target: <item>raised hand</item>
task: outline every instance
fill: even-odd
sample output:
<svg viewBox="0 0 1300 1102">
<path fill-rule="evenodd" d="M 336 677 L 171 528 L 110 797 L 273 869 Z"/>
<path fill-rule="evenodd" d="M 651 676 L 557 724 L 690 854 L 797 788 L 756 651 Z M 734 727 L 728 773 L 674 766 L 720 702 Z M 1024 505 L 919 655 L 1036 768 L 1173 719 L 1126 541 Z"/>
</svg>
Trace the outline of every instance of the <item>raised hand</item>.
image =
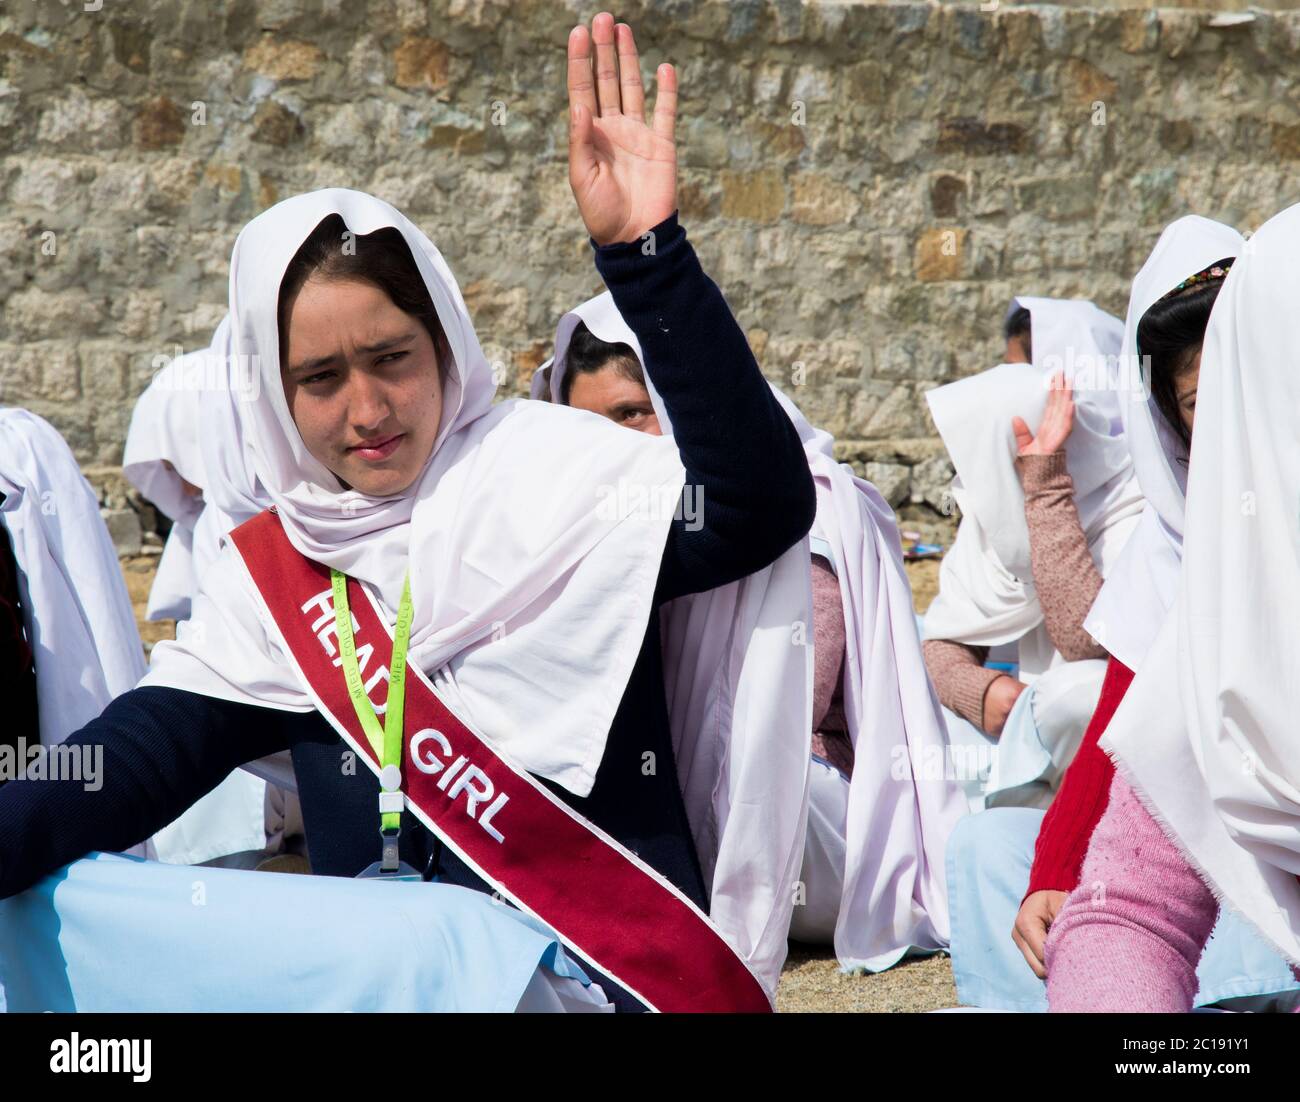
<svg viewBox="0 0 1300 1102">
<path fill-rule="evenodd" d="M 676 153 L 674 135 L 677 95 L 676 73 L 670 63 L 658 66 L 657 93 L 651 126 L 644 121 L 644 93 L 632 29 L 625 24 L 614 25 L 613 15 L 603 11 L 594 18 L 590 34 L 585 26 L 574 27 L 568 39 L 568 88 L 570 107 L 569 150 L 570 183 L 587 230 L 599 245 L 636 240 L 676 210 Z"/>
<path fill-rule="evenodd" d="M 1063 448 L 1073 428 L 1074 410 L 1071 387 L 1063 372 L 1058 372 L 1051 379 L 1051 389 L 1042 419 L 1036 437 L 1029 429 L 1026 423 L 1018 416 L 1012 419 L 1018 455 L 1051 455 Z"/>
</svg>

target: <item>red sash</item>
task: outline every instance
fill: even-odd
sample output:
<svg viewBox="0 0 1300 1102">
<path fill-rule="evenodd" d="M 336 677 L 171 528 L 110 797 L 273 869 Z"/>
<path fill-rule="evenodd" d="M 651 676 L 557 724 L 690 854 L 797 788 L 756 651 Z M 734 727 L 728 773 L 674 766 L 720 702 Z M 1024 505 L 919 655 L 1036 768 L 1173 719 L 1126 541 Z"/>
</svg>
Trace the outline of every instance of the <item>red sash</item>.
<svg viewBox="0 0 1300 1102">
<path fill-rule="evenodd" d="M 413 665 L 408 668 L 402 772 L 407 809 L 507 900 L 551 926 L 568 947 L 655 1010 L 670 1012 L 770 1012 L 772 1006 L 758 980 L 703 913 L 672 884 L 518 768 L 505 761 L 447 708 L 425 676 Z M 377 773 L 380 765 L 356 717 L 339 662 L 329 570 L 294 549 L 276 516 L 268 511 L 236 528 L 231 536 L 286 646 L 298 674 L 319 709 L 349 746 Z M 359 661 L 369 697 L 382 715 L 392 641 L 390 630 L 366 591 L 350 578 L 348 585 Z"/>
</svg>

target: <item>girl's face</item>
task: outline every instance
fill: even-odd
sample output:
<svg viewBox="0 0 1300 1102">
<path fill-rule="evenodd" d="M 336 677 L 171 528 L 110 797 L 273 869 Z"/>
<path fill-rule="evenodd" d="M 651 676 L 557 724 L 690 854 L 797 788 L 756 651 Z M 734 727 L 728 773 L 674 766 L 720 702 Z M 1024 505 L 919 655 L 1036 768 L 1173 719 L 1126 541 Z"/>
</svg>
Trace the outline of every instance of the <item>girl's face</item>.
<svg viewBox="0 0 1300 1102">
<path fill-rule="evenodd" d="M 353 281 L 321 281 L 309 278 L 286 305 L 286 355 L 282 364 L 282 381 L 289 410 L 309 452 L 349 487 L 373 496 L 392 496 L 409 489 L 423 469 L 439 430 L 442 408 L 441 379 L 433 340 L 422 322 L 398 308 L 382 290 L 372 284 Z"/>
<path fill-rule="evenodd" d="M 1185 368 L 1178 373 L 1174 382 L 1179 415 L 1190 438 L 1192 433 L 1202 351 L 1198 349 Z"/>
<path fill-rule="evenodd" d="M 623 426 L 653 435 L 662 435 L 662 430 L 645 386 L 628 378 L 614 366 L 606 366 L 597 371 L 576 373 L 571 381 L 568 404 L 572 407 L 589 410 Z"/>
</svg>

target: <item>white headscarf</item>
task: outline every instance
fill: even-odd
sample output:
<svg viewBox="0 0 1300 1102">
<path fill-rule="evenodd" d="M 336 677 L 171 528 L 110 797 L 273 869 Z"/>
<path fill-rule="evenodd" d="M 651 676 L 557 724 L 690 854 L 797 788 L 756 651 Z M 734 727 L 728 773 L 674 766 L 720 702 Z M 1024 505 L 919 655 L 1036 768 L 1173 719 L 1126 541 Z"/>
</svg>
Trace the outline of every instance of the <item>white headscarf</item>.
<svg viewBox="0 0 1300 1102">
<path fill-rule="evenodd" d="M 1300 651 L 1300 536 L 1296 509 L 1300 496 L 1300 381 L 1295 350 L 1300 344 L 1300 206 L 1292 206 L 1266 223 L 1242 249 L 1218 296 L 1205 337 L 1185 509 L 1183 565 L 1175 605 L 1102 740 L 1121 771 L 1216 895 L 1249 921 L 1292 962 L 1300 962 L 1300 743 L 1295 737 L 1294 683 Z"/>
<path fill-rule="evenodd" d="M 143 651 L 117 556 L 99 512 L 98 500 L 59 433 L 44 420 L 24 410 L 6 407 L 0 410 L 0 517 L 12 540 L 27 637 L 34 653 L 41 743 L 55 745 L 99 715 L 115 697 L 133 688 L 145 671 Z"/>
<path fill-rule="evenodd" d="M 1016 449 L 1012 418 L 1018 415 L 1036 432 L 1045 407 L 1051 375 L 1062 369 L 1076 386 L 1074 426 L 1065 447 L 1080 522 L 1093 558 L 1103 576 L 1107 575 L 1137 522 L 1142 502 L 1124 439 L 1118 431 L 1117 401 L 1113 378 L 1089 373 L 1114 360 L 1115 347 L 1084 343 L 1088 333 L 1098 332 L 1094 324 L 1068 325 L 1060 322 L 1032 333 L 1035 364 L 1006 364 L 927 392 L 927 400 L 956 472 L 951 491 L 963 514 L 957 537 L 942 562 L 939 593 L 926 613 L 923 634 L 925 639 L 947 639 L 982 647 L 1019 641 L 1020 679 L 1029 681 L 1064 660 L 1050 643 L 1033 581 L 1024 495 L 1014 464 Z M 1044 300 L 1018 299 L 1042 315 Z M 1059 333 L 1072 344 L 1055 345 Z M 1080 370 L 1071 376 L 1069 363 Z"/>
<path fill-rule="evenodd" d="M 252 479 L 276 507 L 288 537 L 307 558 L 344 571 L 372 590 L 391 622 L 408 568 L 414 605 L 409 661 L 439 680 L 465 719 L 517 764 L 584 796 L 594 781 L 612 719 L 643 639 L 672 507 L 682 489 L 683 469 L 671 442 L 620 432 L 612 424 L 537 403 L 505 402 L 494 406 L 492 372 L 482 353 L 458 287 L 434 244 L 391 205 L 359 192 L 330 188 L 280 202 L 242 230 L 231 258 L 227 362 L 240 385 L 204 398 L 237 428 L 237 438 L 222 444 L 227 467 L 242 466 L 245 486 Z M 450 345 L 441 424 L 429 462 L 410 491 L 389 498 L 348 490 L 308 452 L 289 412 L 280 377 L 277 305 L 281 280 L 294 254 L 323 218 L 337 213 L 357 236 L 396 226 L 413 253 Z M 233 548 L 202 575 L 194 612 L 174 643 L 159 643 L 147 680 L 236 700 L 306 712 L 310 698 L 279 650 L 275 633 Z M 668 509 L 622 507 L 606 492 L 620 477 Z M 207 475 L 214 495 L 241 487 L 240 470 Z"/>
<path fill-rule="evenodd" d="M 1016 296 L 1009 304 L 1006 317 L 1010 318 L 1017 308 L 1025 308 L 1031 314 L 1031 363 L 1050 375 L 1061 370 L 1079 389 L 1089 392 L 1092 406 L 1107 416 L 1115 433 L 1121 430 L 1116 362 L 1124 334 L 1123 323 L 1088 300 Z"/>
<path fill-rule="evenodd" d="M 944 874 L 944 849 L 952 827 L 965 810 L 958 786 L 944 778 L 922 780 L 918 775 L 946 742 L 945 728 L 923 661 L 900 543 L 892 512 L 875 488 L 833 460 L 833 438 L 811 426 L 791 400 L 774 387 L 773 392 L 798 431 L 813 475 L 819 504 L 813 534 L 829 549 L 838 576 L 846 629 L 844 705 L 855 756 L 847 819 L 847 863 L 835 940 L 837 956 L 845 967 L 879 969 L 895 963 L 910 947 L 937 948 L 949 943 L 948 913 Z M 691 704 L 710 695 L 692 682 L 708 682 L 711 629 L 724 628 L 730 617 L 716 615 L 719 605 L 737 587 L 726 587 L 716 593 L 683 598 L 665 607 L 663 619 L 666 679 L 675 732 L 692 721 Z M 535 372 L 531 395 L 560 401 L 569 341 L 580 320 L 599 340 L 629 345 L 641 361 L 639 345 L 606 292 L 563 316 L 557 329 L 555 359 Z M 771 732 L 784 760 L 792 746 L 807 754 L 808 746 L 787 727 L 796 717 L 790 712 Z M 776 795 L 782 760 L 753 761 L 753 781 Z M 692 778 L 691 763 L 679 761 L 693 821 L 708 790 Z M 647 372 L 647 387 L 662 430 L 672 434 L 671 420 Z M 802 544 L 782 557 L 807 579 L 809 575 L 809 550 Z M 803 692 L 812 699 L 812 667 L 785 663 L 786 675 L 804 678 Z M 750 849 L 779 848 L 776 839 L 755 834 L 744 840 Z M 789 805 L 794 806 L 795 788 L 787 785 Z"/>
<path fill-rule="evenodd" d="M 147 619 L 186 619 L 196 583 L 192 553 L 194 527 L 203 508 L 203 498 L 186 492 L 183 482 L 202 488 L 205 482 L 200 451 L 201 425 L 199 391 L 175 385 L 177 379 L 183 379 L 190 364 L 204 353 L 178 357 L 155 376 L 136 403 L 124 448 L 123 475 L 142 495 L 173 522 L 158 565 L 147 606 Z"/>
<path fill-rule="evenodd" d="M 779 977 L 802 859 L 807 814 L 812 697 L 812 649 L 791 644 L 791 628 L 812 623 L 807 541 L 801 541 L 768 567 L 729 585 L 670 601 L 661 608 L 661 636 L 669 719 L 679 780 L 691 829 L 710 889 L 710 914 L 724 932 L 774 979 Z M 639 343 L 607 292 L 564 314 L 557 328 L 554 358 L 534 374 L 532 394 L 539 396 L 549 366 L 551 400 L 559 404 L 570 339 L 580 321 L 600 340 L 630 346 L 643 368 L 646 385 L 664 437 L 672 438 L 673 424 L 644 360 Z"/>
<path fill-rule="evenodd" d="M 1083 626 L 1113 655 L 1132 670 L 1138 668 L 1175 598 L 1182 552 L 1186 467 L 1182 444 L 1153 402 L 1136 343 L 1137 327 L 1147 310 L 1180 282 L 1218 260 L 1237 256 L 1244 243 L 1238 231 L 1196 215 L 1177 219 L 1165 229 L 1133 283 L 1125 326 L 1120 409 L 1136 475 L 1146 502 L 1139 525 L 1093 605 Z"/>
</svg>

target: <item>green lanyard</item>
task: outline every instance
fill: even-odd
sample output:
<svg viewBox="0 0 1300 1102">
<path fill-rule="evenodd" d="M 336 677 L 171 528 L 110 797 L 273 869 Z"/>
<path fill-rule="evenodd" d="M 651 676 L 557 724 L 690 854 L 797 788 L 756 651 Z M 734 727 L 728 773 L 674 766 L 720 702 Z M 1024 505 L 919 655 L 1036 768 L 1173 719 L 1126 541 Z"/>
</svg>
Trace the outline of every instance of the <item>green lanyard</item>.
<svg viewBox="0 0 1300 1102">
<path fill-rule="evenodd" d="M 405 580 L 397 620 L 389 669 L 389 680 L 384 723 L 382 728 L 366 692 L 358 664 L 347 592 L 347 575 L 331 569 L 336 630 L 345 678 L 353 707 L 365 733 L 381 764 L 380 793 L 381 833 L 386 835 L 399 833 L 402 802 L 400 791 L 406 661 L 412 615 L 409 573 Z"/>
</svg>

